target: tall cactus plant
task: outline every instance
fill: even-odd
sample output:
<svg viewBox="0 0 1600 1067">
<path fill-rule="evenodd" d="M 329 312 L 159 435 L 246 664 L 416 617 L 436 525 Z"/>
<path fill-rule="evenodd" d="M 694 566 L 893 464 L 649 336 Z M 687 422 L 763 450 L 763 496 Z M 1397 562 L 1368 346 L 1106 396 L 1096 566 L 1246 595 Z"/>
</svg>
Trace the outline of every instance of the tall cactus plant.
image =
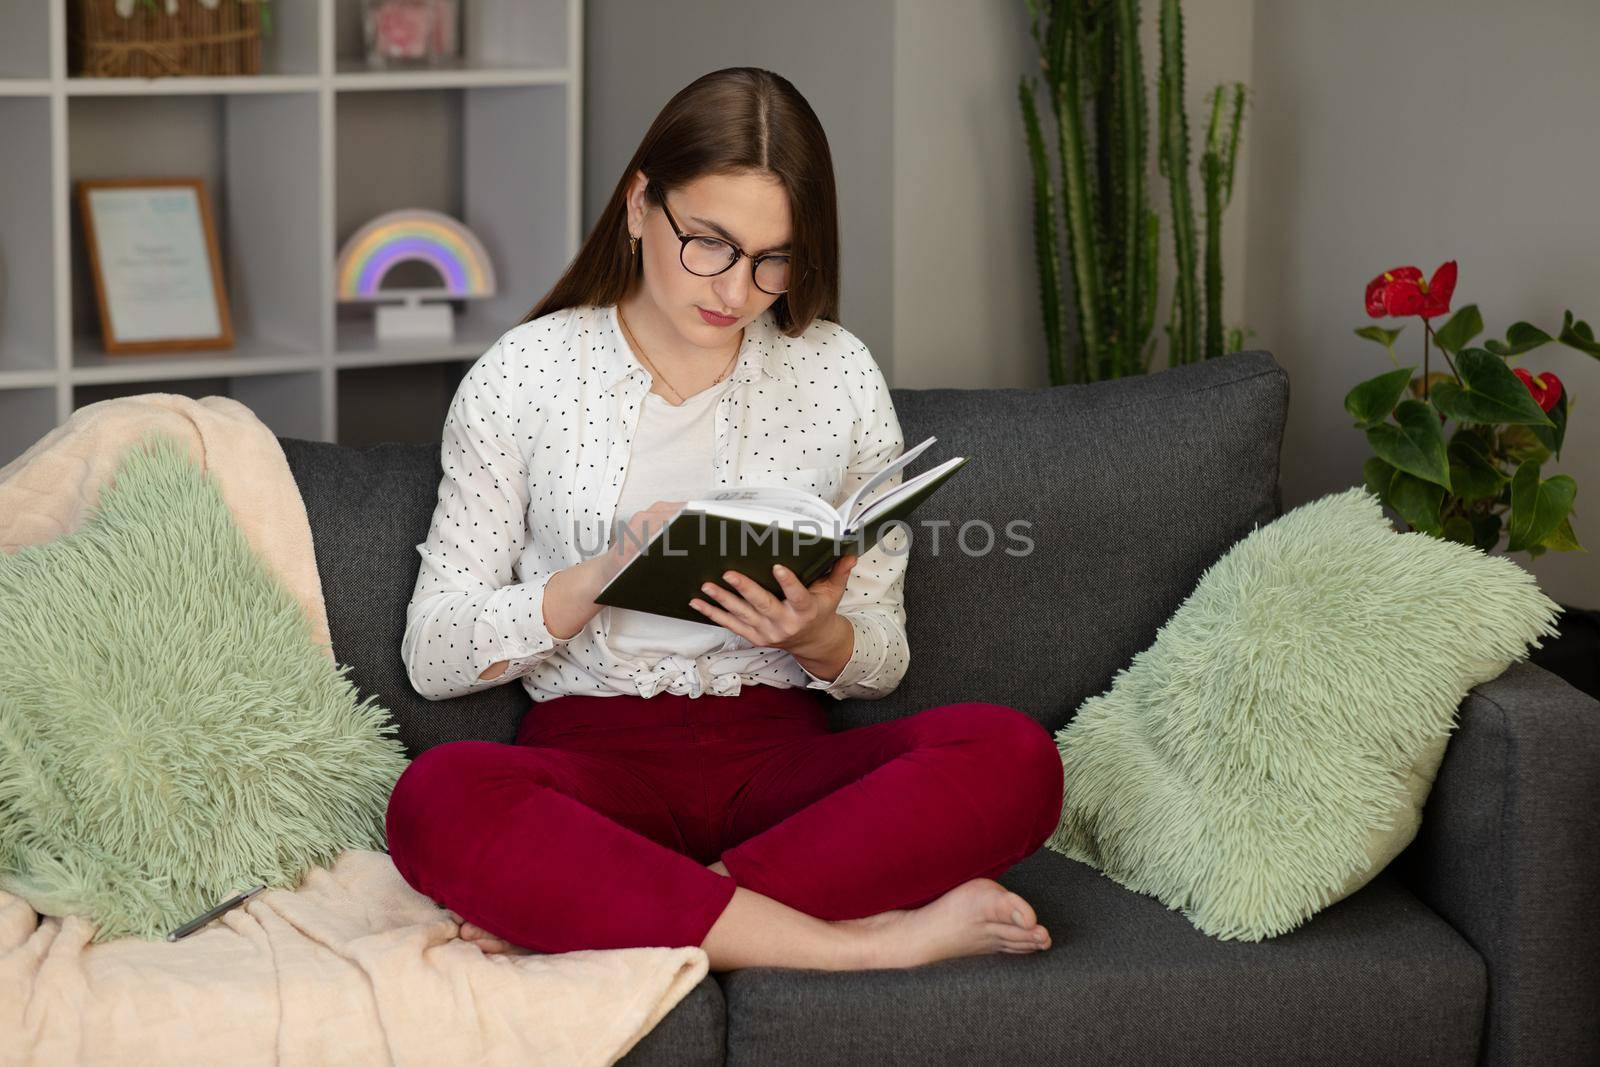
<svg viewBox="0 0 1600 1067">
<path fill-rule="evenodd" d="M 1116 163 L 1107 173 L 1114 200 L 1111 218 L 1119 229 L 1121 257 L 1112 256 L 1114 285 L 1111 297 L 1113 314 L 1119 312 L 1118 333 L 1122 345 L 1112 366 L 1105 367 L 1103 377 L 1120 368 L 1146 370 L 1151 349 L 1144 346 L 1152 331 L 1157 297 L 1158 214 L 1148 206 L 1146 190 L 1147 148 L 1147 112 L 1142 61 L 1139 44 L 1139 9 L 1136 0 L 1115 4 L 1114 33 L 1107 34 L 1106 54 L 1115 58 L 1109 63 L 1116 89 L 1110 94 L 1117 121 L 1106 121 Z"/>
<path fill-rule="evenodd" d="M 1218 86 L 1211 95 L 1211 115 L 1206 149 L 1200 161 L 1206 206 L 1205 282 L 1206 324 L 1204 355 L 1207 360 L 1224 354 L 1224 333 L 1222 321 L 1222 287 L 1221 222 L 1223 211 L 1231 199 L 1242 117 L 1246 96 L 1245 85 L 1236 82 L 1228 86 Z M 1231 117 L 1224 123 L 1223 118 L 1226 101 L 1232 99 Z"/>
<path fill-rule="evenodd" d="M 1157 215 L 1149 208 L 1145 180 L 1147 146 L 1143 70 L 1137 34 L 1138 0 L 1053 0 L 1041 26 L 1040 0 L 1025 0 L 1056 127 L 1064 224 L 1079 338 L 1077 359 L 1067 360 L 1054 183 L 1031 79 L 1021 79 L 1019 94 L 1032 165 L 1035 246 L 1052 385 L 1119 376 L 1144 368 L 1148 355 L 1144 345 L 1152 330 L 1156 293 Z"/>
<path fill-rule="evenodd" d="M 1034 243 L 1052 385 L 1148 372 L 1155 345 L 1151 337 L 1157 300 L 1158 215 L 1151 207 L 1146 185 L 1148 126 L 1138 0 L 1025 0 L 1055 123 L 1067 261 L 1061 262 L 1055 182 L 1031 78 L 1021 79 L 1019 93 L 1032 172 Z M 1182 14 L 1177 0 L 1161 0 L 1160 143 L 1158 169 L 1169 180 L 1178 271 L 1169 332 L 1169 365 L 1201 358 L 1202 317 L 1196 278 L 1196 242 L 1190 189 L 1187 122 L 1183 106 Z M 1243 92 L 1241 86 L 1232 123 L 1224 128 L 1214 118 L 1202 164 L 1206 176 L 1207 231 L 1207 307 L 1220 302 L 1220 250 L 1210 236 L 1231 193 Z M 1071 277 L 1078 343 L 1069 359 L 1063 275 Z"/>
<path fill-rule="evenodd" d="M 1184 97 L 1183 27 L 1180 0 L 1162 0 L 1159 24 L 1160 54 L 1160 174 L 1168 180 L 1176 265 L 1175 288 L 1167 330 L 1169 338 L 1169 365 L 1193 362 L 1199 358 L 1200 312 L 1196 281 L 1196 255 L 1195 224 L 1189 178 L 1189 139 Z"/>
</svg>

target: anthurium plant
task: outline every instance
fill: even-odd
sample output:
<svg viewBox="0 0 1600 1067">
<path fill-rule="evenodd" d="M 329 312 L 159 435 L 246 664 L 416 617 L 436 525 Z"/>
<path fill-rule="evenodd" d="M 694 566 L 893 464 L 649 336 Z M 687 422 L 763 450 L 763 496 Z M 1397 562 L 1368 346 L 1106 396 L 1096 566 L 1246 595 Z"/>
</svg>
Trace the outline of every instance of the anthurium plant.
<svg viewBox="0 0 1600 1067">
<path fill-rule="evenodd" d="M 1485 327 L 1476 304 L 1459 307 L 1438 330 L 1429 321 L 1449 312 L 1457 278 L 1457 263 L 1449 260 L 1427 278 L 1413 265 L 1379 273 L 1366 287 L 1366 313 L 1371 317 L 1421 320 L 1424 360 L 1420 376 L 1415 365 L 1400 366 L 1393 345 L 1405 326 L 1363 325 L 1355 334 L 1383 345 L 1396 369 L 1360 383 L 1343 400 L 1375 454 L 1363 464 L 1364 483 L 1414 530 L 1492 551 L 1506 532 L 1506 552 L 1526 551 L 1533 558 L 1550 549 L 1585 551 L 1574 536 L 1576 481 L 1566 473 L 1543 478 L 1544 465 L 1560 455 L 1573 400 L 1554 372 L 1531 373 L 1510 363 L 1536 348 L 1554 341 L 1600 359 L 1600 347 L 1590 326 L 1567 311 L 1555 336 L 1523 320 L 1510 325 L 1504 340 L 1488 339 L 1481 348 L 1471 345 Z M 1431 350 L 1436 347 L 1450 370 L 1430 371 Z M 1447 436 L 1445 423 L 1456 422 Z"/>
</svg>

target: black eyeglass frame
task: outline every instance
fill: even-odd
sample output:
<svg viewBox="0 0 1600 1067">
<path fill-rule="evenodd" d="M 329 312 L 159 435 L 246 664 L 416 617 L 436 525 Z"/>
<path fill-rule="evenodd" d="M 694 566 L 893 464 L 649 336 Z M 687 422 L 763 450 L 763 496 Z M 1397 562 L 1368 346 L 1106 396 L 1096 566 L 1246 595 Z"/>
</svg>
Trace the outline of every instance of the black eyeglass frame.
<svg viewBox="0 0 1600 1067">
<path fill-rule="evenodd" d="M 661 205 L 665 216 L 680 241 L 680 263 L 686 271 L 699 277 L 714 277 L 732 268 L 743 258 L 752 259 L 752 283 L 761 291 L 769 295 L 780 296 L 788 291 L 788 287 L 777 292 L 767 290 L 754 280 L 762 260 L 780 258 L 787 260 L 791 258 L 788 253 L 766 253 L 759 257 L 752 256 L 736 244 L 719 235 L 686 233 L 679 225 L 666 204 L 664 191 L 652 183 L 656 201 Z M 688 242 L 697 239 L 706 239 L 718 241 L 729 246 L 736 253 L 725 267 L 708 275 L 688 268 L 685 257 Z"/>
</svg>

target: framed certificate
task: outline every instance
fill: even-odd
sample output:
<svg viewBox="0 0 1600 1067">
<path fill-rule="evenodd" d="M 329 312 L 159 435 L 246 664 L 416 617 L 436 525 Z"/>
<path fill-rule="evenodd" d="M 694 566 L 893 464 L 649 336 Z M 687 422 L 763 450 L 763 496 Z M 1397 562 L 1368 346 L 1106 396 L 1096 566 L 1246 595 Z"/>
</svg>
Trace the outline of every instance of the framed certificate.
<svg viewBox="0 0 1600 1067">
<path fill-rule="evenodd" d="M 221 270 L 216 236 L 203 178 L 145 178 L 141 179 L 83 179 L 74 183 L 97 299 L 105 352 L 132 353 L 165 350 L 231 348 L 235 342 Z"/>
</svg>

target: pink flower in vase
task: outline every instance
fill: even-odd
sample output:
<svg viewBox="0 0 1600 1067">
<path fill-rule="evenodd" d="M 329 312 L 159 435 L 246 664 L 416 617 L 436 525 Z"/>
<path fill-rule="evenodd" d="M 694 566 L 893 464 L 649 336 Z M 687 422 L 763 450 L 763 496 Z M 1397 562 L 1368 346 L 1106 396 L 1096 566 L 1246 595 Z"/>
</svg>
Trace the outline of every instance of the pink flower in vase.
<svg viewBox="0 0 1600 1067">
<path fill-rule="evenodd" d="M 374 49 L 378 54 L 388 57 L 419 58 L 425 55 L 432 20 L 430 8 L 411 2 L 391 2 L 378 7 L 374 13 Z"/>
</svg>

